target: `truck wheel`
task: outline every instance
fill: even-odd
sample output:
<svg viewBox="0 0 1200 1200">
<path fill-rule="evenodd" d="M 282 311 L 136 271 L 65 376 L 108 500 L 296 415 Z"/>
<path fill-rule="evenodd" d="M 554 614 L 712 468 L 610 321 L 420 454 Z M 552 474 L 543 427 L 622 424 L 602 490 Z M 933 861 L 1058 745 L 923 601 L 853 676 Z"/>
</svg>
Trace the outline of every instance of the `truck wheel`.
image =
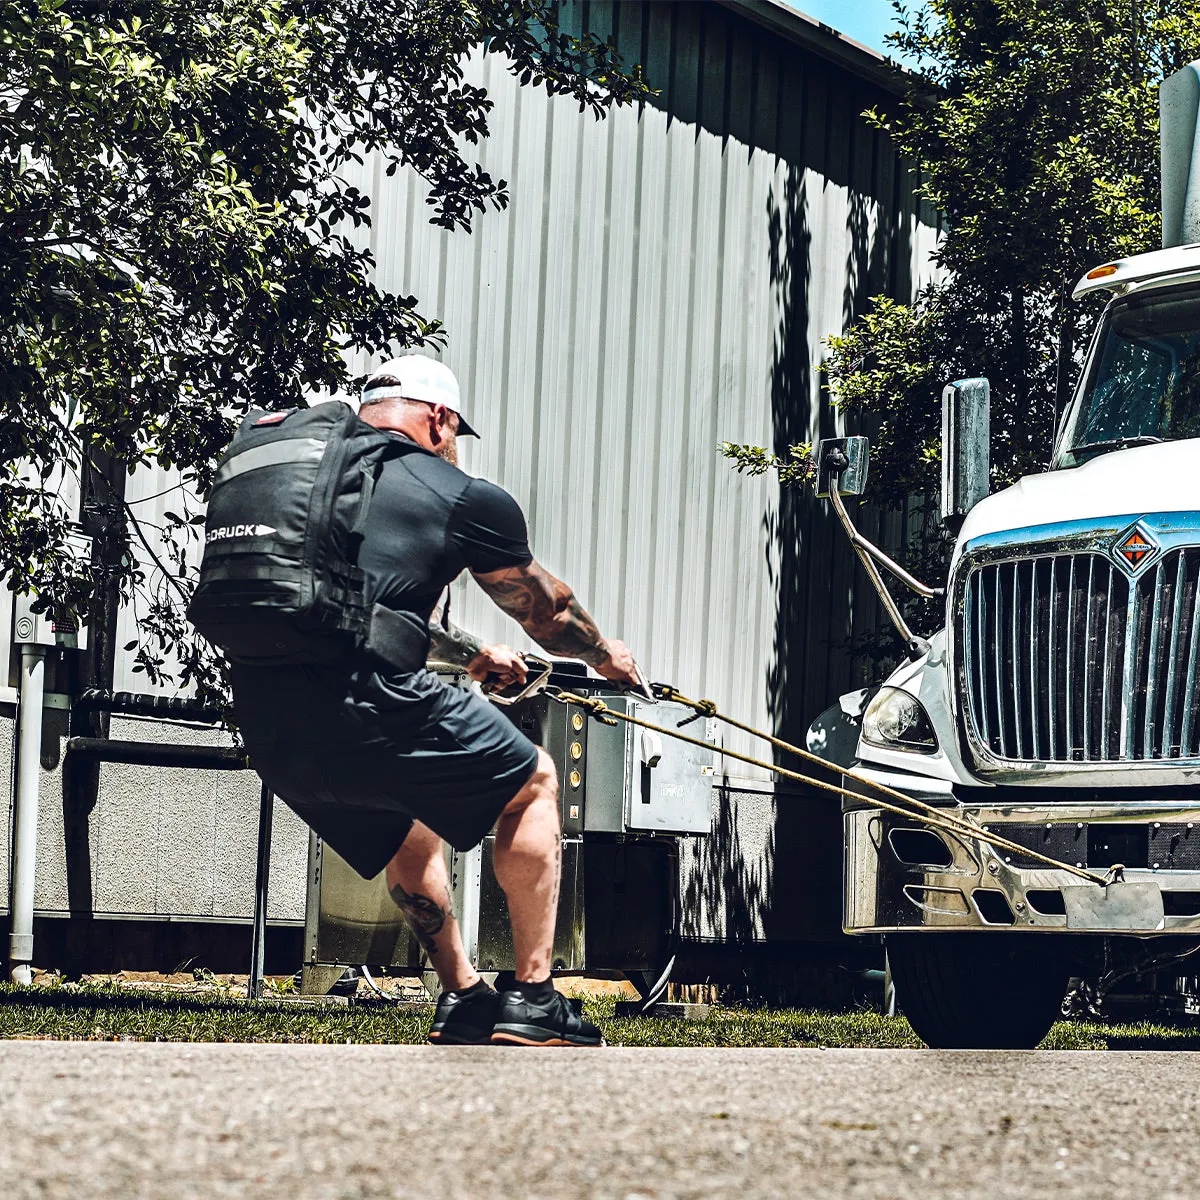
<svg viewBox="0 0 1200 1200">
<path fill-rule="evenodd" d="M 916 1034 L 932 1048 L 1013 1049 L 1037 1047 L 1060 1015 L 1071 969 L 1058 938 L 1052 935 L 984 934 L 966 932 L 891 935 L 885 940 L 898 1003 Z"/>
</svg>

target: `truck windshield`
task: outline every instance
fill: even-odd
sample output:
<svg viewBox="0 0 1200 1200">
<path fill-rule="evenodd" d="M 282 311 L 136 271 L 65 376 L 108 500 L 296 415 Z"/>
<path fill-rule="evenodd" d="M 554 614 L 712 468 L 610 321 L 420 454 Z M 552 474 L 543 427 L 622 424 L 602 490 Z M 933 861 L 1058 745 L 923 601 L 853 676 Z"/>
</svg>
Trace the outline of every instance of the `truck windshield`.
<svg viewBox="0 0 1200 1200">
<path fill-rule="evenodd" d="M 1193 287 L 1135 296 L 1115 304 L 1108 312 L 1086 380 L 1069 413 L 1054 467 L 1073 467 L 1107 451 L 1162 441 L 1200 437 L 1200 292 Z"/>
</svg>

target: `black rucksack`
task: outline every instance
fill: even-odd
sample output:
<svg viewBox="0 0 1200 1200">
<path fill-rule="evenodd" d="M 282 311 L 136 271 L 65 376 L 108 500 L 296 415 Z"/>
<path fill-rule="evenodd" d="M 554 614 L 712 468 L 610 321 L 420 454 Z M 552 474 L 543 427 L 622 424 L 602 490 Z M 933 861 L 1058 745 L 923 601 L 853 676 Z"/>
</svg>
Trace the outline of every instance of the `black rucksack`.
<svg viewBox="0 0 1200 1200">
<path fill-rule="evenodd" d="M 429 632 L 417 618 L 365 602 L 363 573 L 356 563 L 375 480 L 394 439 L 361 421 L 346 404 L 334 400 L 310 408 L 281 412 L 250 412 L 219 463 L 209 497 L 199 581 L 187 612 L 192 625 L 236 663 L 275 665 L 332 662 L 364 649 L 402 670 L 415 670 L 424 664 Z"/>
</svg>

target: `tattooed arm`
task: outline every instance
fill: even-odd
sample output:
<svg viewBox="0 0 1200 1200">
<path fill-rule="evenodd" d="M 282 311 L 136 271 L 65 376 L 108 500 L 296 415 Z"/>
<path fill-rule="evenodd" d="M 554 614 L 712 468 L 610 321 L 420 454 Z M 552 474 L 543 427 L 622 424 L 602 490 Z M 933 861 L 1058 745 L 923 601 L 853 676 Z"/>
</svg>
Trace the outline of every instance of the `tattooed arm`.
<svg viewBox="0 0 1200 1200">
<path fill-rule="evenodd" d="M 473 678 L 482 682 L 487 681 L 503 687 L 513 683 L 525 683 L 526 669 L 523 659 L 509 647 L 503 645 L 487 646 L 477 637 L 443 618 L 440 601 L 430 620 L 430 644 L 428 660 L 461 667 Z"/>
<path fill-rule="evenodd" d="M 481 586 L 499 607 L 518 622 L 529 636 L 550 653 L 583 660 L 607 679 L 636 686 L 639 680 L 632 656 L 624 643 L 603 638 L 595 623 L 578 601 L 570 587 L 547 572 L 534 560 L 527 565 L 474 575 Z"/>
<path fill-rule="evenodd" d="M 436 610 L 429 623 L 430 637 L 429 660 L 464 667 L 477 657 L 484 648 L 482 640 L 457 626 L 452 622 L 444 623 Z"/>
</svg>

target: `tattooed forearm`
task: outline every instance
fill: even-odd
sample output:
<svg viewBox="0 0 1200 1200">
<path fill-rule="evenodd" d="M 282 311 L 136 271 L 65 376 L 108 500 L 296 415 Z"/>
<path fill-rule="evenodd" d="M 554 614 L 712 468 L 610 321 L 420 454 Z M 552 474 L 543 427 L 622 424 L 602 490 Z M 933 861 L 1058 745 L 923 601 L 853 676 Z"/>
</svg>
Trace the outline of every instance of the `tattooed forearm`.
<svg viewBox="0 0 1200 1200">
<path fill-rule="evenodd" d="M 534 562 L 527 567 L 515 568 L 479 579 L 480 584 L 500 608 L 511 616 L 547 651 L 567 657 L 577 658 L 593 666 L 599 666 L 610 660 L 607 644 L 593 620 L 578 602 L 569 586 L 557 579 Z"/>
<path fill-rule="evenodd" d="M 448 595 L 441 598 L 431 614 L 429 622 L 430 636 L 430 645 L 427 657 L 429 661 L 464 667 L 468 666 L 479 654 L 484 647 L 482 640 L 462 629 L 447 619 L 445 606 L 448 601 Z"/>
<path fill-rule="evenodd" d="M 572 595 L 565 612 L 566 619 L 561 622 L 553 643 L 545 641 L 540 643 L 549 651 L 580 659 L 592 666 L 598 666 L 608 661 L 610 656 L 606 643 L 594 621 Z"/>
<path fill-rule="evenodd" d="M 422 948 L 431 956 L 438 950 L 435 935 L 441 931 L 448 916 L 449 898 L 445 907 L 428 897 L 418 893 L 409 894 L 398 885 L 390 889 L 391 896 L 400 909 Z"/>
<path fill-rule="evenodd" d="M 446 627 L 439 622 L 430 622 L 430 645 L 428 660 L 464 667 L 470 664 L 480 653 L 484 644 L 480 639 L 450 622 Z"/>
</svg>

